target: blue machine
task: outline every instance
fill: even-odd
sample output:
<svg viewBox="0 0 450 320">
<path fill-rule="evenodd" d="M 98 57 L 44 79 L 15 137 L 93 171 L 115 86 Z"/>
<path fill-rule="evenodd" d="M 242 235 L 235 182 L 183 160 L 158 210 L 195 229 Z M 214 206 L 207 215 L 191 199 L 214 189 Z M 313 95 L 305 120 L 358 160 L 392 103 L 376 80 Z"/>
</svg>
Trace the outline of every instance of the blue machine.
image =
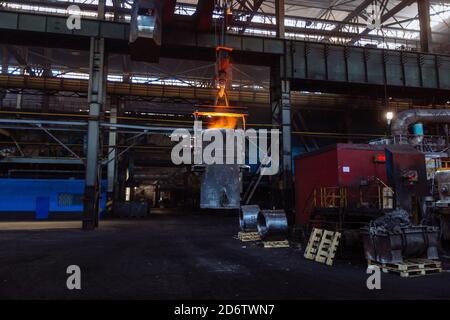
<svg viewBox="0 0 450 320">
<path fill-rule="evenodd" d="M 413 129 L 414 135 L 421 136 L 425 135 L 424 134 L 424 128 L 422 123 L 416 123 L 413 127 Z"/>
<path fill-rule="evenodd" d="M 34 213 L 36 219 L 48 219 L 50 213 L 54 214 L 75 213 L 83 213 L 84 180 L 78 179 L 0 179 L 0 214 L 5 213 L 11 214 L 18 213 Z M 101 196 L 100 207 L 103 211 L 106 206 L 106 192 L 102 192 Z M 107 183 L 105 179 L 101 184 L 101 189 L 106 190 Z"/>
</svg>

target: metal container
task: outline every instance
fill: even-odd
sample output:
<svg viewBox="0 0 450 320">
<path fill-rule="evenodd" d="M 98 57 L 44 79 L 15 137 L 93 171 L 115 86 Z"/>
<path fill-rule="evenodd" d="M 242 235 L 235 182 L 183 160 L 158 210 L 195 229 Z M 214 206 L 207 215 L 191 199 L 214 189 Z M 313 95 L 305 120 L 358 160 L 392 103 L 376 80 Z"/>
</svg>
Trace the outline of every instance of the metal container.
<svg viewBox="0 0 450 320">
<path fill-rule="evenodd" d="M 130 30 L 130 54 L 133 60 L 153 62 L 157 62 L 159 58 L 159 54 L 161 43 L 162 28 L 161 19 L 161 14 L 162 10 L 161 5 L 161 1 L 155 0 L 137 0 L 134 1 L 131 13 Z"/>
<path fill-rule="evenodd" d="M 221 151 L 219 148 L 214 150 L 223 156 L 222 164 L 203 164 L 194 166 L 195 170 L 202 172 L 201 180 L 200 201 L 200 207 L 206 209 L 239 209 L 241 197 L 241 170 L 243 165 L 238 163 L 237 146 L 234 140 L 233 155 L 233 164 L 226 164 L 227 149 L 233 147 L 226 144 Z M 224 144 L 228 133 L 231 134 L 235 131 L 229 129 L 207 129 L 203 131 L 203 135 L 213 133 L 222 135 Z M 209 142 L 204 140 L 203 145 L 203 150 L 208 146 Z"/>
<path fill-rule="evenodd" d="M 385 146 L 381 145 L 357 144 L 337 144 L 295 157 L 295 189 L 296 211 L 296 225 L 306 225 L 309 221 L 312 208 L 311 203 L 313 193 L 315 189 L 323 187 L 341 187 L 350 189 L 347 198 L 349 208 L 356 207 L 360 200 L 359 189 L 364 180 L 377 178 L 385 183 L 387 182 L 386 165 L 384 161 L 380 160 L 384 158 L 385 152 Z"/>
<path fill-rule="evenodd" d="M 241 207 L 239 219 L 240 227 L 242 231 L 257 231 L 257 221 L 258 215 L 261 211 L 259 206 L 257 205 L 243 205 Z"/>
<path fill-rule="evenodd" d="M 241 186 L 240 177 L 240 165 L 205 165 L 201 180 L 200 208 L 211 209 L 239 209 L 240 205 L 240 184 Z"/>
<path fill-rule="evenodd" d="M 368 259 L 382 263 L 402 263 L 404 259 L 413 258 L 439 259 L 437 250 L 439 229 L 434 227 L 420 226 L 411 226 L 407 227 L 401 227 L 392 232 L 378 231 L 372 234 L 366 227 L 361 231 L 366 259 Z"/>
<path fill-rule="evenodd" d="M 288 230 L 288 223 L 287 219 L 286 214 L 283 210 L 262 210 L 259 214 L 257 220 L 257 229 L 260 236 L 262 240 L 267 241 L 285 240 L 287 236 Z"/>
</svg>

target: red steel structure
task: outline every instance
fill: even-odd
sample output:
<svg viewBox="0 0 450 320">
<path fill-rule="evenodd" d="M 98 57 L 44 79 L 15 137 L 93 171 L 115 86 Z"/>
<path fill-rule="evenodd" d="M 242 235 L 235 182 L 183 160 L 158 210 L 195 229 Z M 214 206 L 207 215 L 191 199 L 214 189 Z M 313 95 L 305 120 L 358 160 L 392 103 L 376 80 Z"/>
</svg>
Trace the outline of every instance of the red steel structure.
<svg viewBox="0 0 450 320">
<path fill-rule="evenodd" d="M 337 144 L 295 157 L 295 183 L 296 225 L 303 226 L 308 224 L 312 211 L 316 208 L 325 208 L 336 207 L 355 208 L 361 205 L 362 198 L 367 196 L 369 186 L 375 184 L 383 186 L 387 184 L 386 165 L 385 146 L 381 145 L 357 144 Z"/>
</svg>

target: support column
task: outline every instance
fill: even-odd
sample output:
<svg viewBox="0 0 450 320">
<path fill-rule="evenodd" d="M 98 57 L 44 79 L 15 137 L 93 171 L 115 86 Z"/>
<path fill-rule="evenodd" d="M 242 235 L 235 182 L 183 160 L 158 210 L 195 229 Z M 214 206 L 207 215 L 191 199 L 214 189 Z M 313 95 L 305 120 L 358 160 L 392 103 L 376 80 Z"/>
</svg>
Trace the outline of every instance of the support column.
<svg viewBox="0 0 450 320">
<path fill-rule="evenodd" d="M 51 69 L 51 64 L 50 62 L 52 53 L 52 49 L 46 48 L 44 51 L 45 57 L 49 59 L 48 60 L 43 66 L 43 72 L 42 76 L 46 78 L 53 77 L 53 75 Z M 43 113 L 47 113 L 49 112 L 50 100 L 50 95 L 48 92 L 44 92 L 42 96 L 42 100 L 41 101 L 42 107 L 41 109 Z"/>
<path fill-rule="evenodd" d="M 420 24 L 420 35 L 421 51 L 426 52 L 432 52 L 432 36 L 430 20 L 430 0 L 417 0 L 419 20 Z"/>
<path fill-rule="evenodd" d="M 285 36 L 285 0 L 275 0 L 276 21 L 277 25 L 277 37 L 280 38 L 284 38 Z"/>
<path fill-rule="evenodd" d="M 285 192 L 286 196 L 285 201 L 285 206 L 286 210 L 292 209 L 292 193 L 291 195 L 292 187 L 292 150 L 291 135 L 292 131 L 291 126 L 291 114 L 290 91 L 290 82 L 287 80 L 282 80 L 281 85 L 281 109 L 282 131 L 282 146 L 283 166 L 282 170 L 283 178 L 283 188 Z"/>
<path fill-rule="evenodd" d="M 98 220 L 100 193 L 100 186 L 101 172 L 99 166 L 99 155 L 100 143 L 99 139 L 100 135 L 99 125 L 100 115 L 105 97 L 105 84 L 106 80 L 105 65 L 105 52 L 104 39 L 95 38 L 91 38 L 90 51 L 90 68 L 89 91 L 88 95 L 89 111 L 87 148 L 86 172 L 84 202 L 83 229 L 92 230 L 98 226 Z"/>
<path fill-rule="evenodd" d="M 116 183 L 116 187 L 114 189 L 114 195 L 113 197 L 114 201 L 125 201 L 126 186 L 127 174 L 127 163 L 121 157 L 116 159 L 116 175 L 115 179 Z M 124 107 L 126 102 L 124 99 L 120 99 L 119 103 L 117 106 L 117 116 L 122 116 L 124 112 Z M 126 141 L 122 135 L 120 136 L 116 134 L 116 146 L 126 144 Z M 118 150 L 116 148 L 116 154 L 118 154 Z"/>
<path fill-rule="evenodd" d="M 98 3 L 98 19 L 100 20 L 104 20 L 105 18 L 105 14 L 106 0 L 99 0 Z"/>
<path fill-rule="evenodd" d="M 28 49 L 26 48 L 22 48 L 20 51 L 19 56 L 21 53 L 25 64 L 26 65 L 21 65 L 20 68 L 20 72 L 22 75 L 25 74 L 26 66 L 27 61 L 28 63 Z M 16 109 L 18 110 L 22 109 L 23 99 L 23 95 L 21 92 L 16 94 Z"/>
<path fill-rule="evenodd" d="M 135 153 L 134 149 L 132 149 L 128 151 L 128 176 L 127 185 L 130 189 L 130 201 L 134 201 L 135 200 L 135 196 L 134 187 L 136 186 L 135 179 Z"/>
<path fill-rule="evenodd" d="M 16 98 L 16 109 L 18 110 L 22 109 L 22 104 L 23 100 L 22 97 L 23 99 L 22 93 L 17 93 Z"/>
<path fill-rule="evenodd" d="M 270 70 L 270 90 L 271 112 L 272 123 L 275 128 L 280 128 L 281 124 L 280 109 L 281 93 L 280 67 L 279 63 L 274 63 Z M 280 192 L 280 174 L 276 176 L 270 176 L 269 178 L 271 181 L 272 189 L 270 203 L 271 207 L 276 208 L 280 208 L 282 204 L 281 198 L 277 196 Z M 283 160 L 282 153 L 282 148 L 280 148 L 280 162 Z M 280 173 L 283 167 L 281 163 L 279 164 Z"/>
<path fill-rule="evenodd" d="M 7 46 L 3 45 L 5 46 L 2 46 L 2 75 L 7 75 L 8 73 L 9 62 L 9 58 Z M 4 89 L 0 90 L 0 108 L 4 107 L 3 106 L 3 100 L 6 96 L 6 90 L 2 90 Z"/>
<path fill-rule="evenodd" d="M 116 128 L 111 127 L 109 133 L 108 146 L 109 144 L 108 153 L 108 165 L 107 169 L 108 189 L 107 188 L 108 201 L 115 201 L 114 197 L 117 179 L 117 158 L 116 160 L 117 152 L 117 135 Z M 117 117 L 119 98 L 115 97 L 111 100 L 110 117 L 110 124 L 117 124 Z"/>
<path fill-rule="evenodd" d="M 158 208 L 160 207 L 159 199 L 160 201 L 160 186 L 158 183 L 155 187 L 155 206 L 153 207 Z"/>
<path fill-rule="evenodd" d="M 46 93 L 45 92 L 42 96 L 41 103 L 41 109 L 43 113 L 48 113 L 50 109 L 50 95 Z"/>
<path fill-rule="evenodd" d="M 9 60 L 9 55 L 8 50 L 6 45 L 3 45 L 2 48 L 2 73 L 3 75 L 7 75 L 8 74 Z"/>
<path fill-rule="evenodd" d="M 273 205 L 276 207 L 282 206 L 288 215 L 290 222 L 293 222 L 292 208 L 293 210 L 292 169 L 292 150 L 291 135 L 292 131 L 291 124 L 290 81 L 282 77 L 281 61 L 271 66 L 271 90 L 272 112 L 272 124 L 280 128 L 282 141 L 280 151 L 280 174 L 273 185 L 275 186 L 274 194 L 278 195 L 281 194 L 281 197 L 275 197 L 277 201 L 273 201 Z"/>
</svg>

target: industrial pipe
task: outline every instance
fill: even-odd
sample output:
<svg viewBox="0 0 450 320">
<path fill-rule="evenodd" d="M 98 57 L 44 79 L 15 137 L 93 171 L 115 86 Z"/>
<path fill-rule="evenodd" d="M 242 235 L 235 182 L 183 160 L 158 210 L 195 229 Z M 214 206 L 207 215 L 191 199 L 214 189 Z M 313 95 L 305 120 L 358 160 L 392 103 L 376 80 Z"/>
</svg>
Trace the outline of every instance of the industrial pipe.
<svg viewBox="0 0 450 320">
<path fill-rule="evenodd" d="M 257 229 L 257 221 L 258 215 L 261 211 L 259 206 L 257 205 L 242 205 L 241 208 L 239 219 L 240 227 L 242 231 L 256 231 Z"/>
<path fill-rule="evenodd" d="M 76 126 L 85 127 L 88 123 L 85 121 L 58 121 L 52 120 L 30 119 L 22 119 L 7 118 L 3 119 L 0 119 L 0 124 L 4 123 L 7 124 L 18 124 L 41 125 L 51 125 Z M 100 126 L 107 128 L 119 128 L 126 129 L 143 130 L 148 132 L 146 133 L 165 133 L 169 134 L 178 129 L 184 129 L 193 132 L 192 128 L 186 127 L 164 127 L 133 125 L 127 124 L 109 123 L 101 122 Z M 1 127 L 4 128 L 4 126 Z"/>
<path fill-rule="evenodd" d="M 281 240 L 286 240 L 288 229 L 288 223 L 287 219 L 286 214 L 283 210 L 264 210 L 259 213 L 257 220 L 257 230 L 260 235 L 261 239 L 266 241 Z"/>
<path fill-rule="evenodd" d="M 406 110 L 399 113 L 393 120 L 391 128 L 392 135 L 408 135 L 408 127 L 413 124 L 420 122 L 431 123 L 450 123 L 450 109 L 414 109 L 410 110 Z"/>
</svg>

